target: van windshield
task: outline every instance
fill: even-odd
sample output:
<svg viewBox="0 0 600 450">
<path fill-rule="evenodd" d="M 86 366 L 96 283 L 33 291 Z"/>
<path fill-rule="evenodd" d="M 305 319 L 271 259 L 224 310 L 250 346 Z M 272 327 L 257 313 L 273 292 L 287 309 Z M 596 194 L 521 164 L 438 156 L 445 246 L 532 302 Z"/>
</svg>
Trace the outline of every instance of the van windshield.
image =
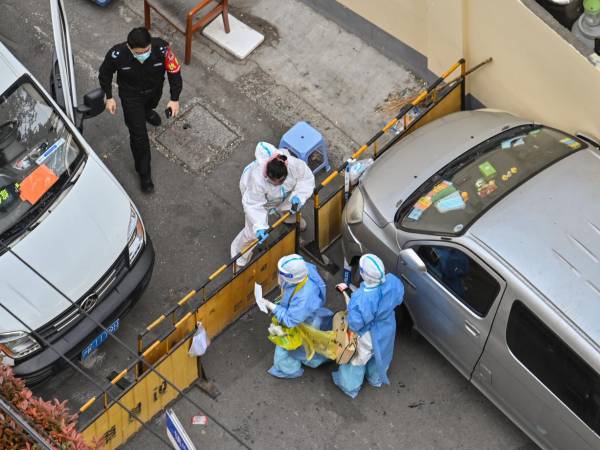
<svg viewBox="0 0 600 450">
<path fill-rule="evenodd" d="M 64 187 L 73 172 L 84 158 L 85 154 L 61 118 L 32 84 L 24 77 L 0 96 L 0 239 L 7 241 L 19 234 L 35 221 L 51 204 Z"/>
<path fill-rule="evenodd" d="M 407 229 L 426 233 L 456 235 L 462 234 L 475 220 L 503 197 L 533 176 L 552 164 L 574 152 L 588 147 L 583 141 L 553 129 L 536 125 L 528 125 L 508 130 L 468 151 L 430 178 L 407 202 L 408 207 L 400 212 L 400 227 Z"/>
</svg>

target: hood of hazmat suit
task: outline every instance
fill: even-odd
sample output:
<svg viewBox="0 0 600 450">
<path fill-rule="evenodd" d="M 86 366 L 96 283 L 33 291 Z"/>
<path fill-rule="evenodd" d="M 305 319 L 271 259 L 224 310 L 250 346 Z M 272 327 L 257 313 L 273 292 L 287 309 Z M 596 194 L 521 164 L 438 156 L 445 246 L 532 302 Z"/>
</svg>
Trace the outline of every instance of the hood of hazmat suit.
<svg viewBox="0 0 600 450">
<path fill-rule="evenodd" d="M 395 336 L 396 332 L 395 308 L 402 303 L 404 294 L 404 287 L 401 281 L 393 274 L 387 274 L 383 283 L 374 287 L 368 287 L 364 281 L 352 295 L 348 307 L 348 321 L 349 329 L 361 335 L 370 330 L 374 356 L 378 372 L 383 383 L 389 384 L 387 372 L 393 356 Z"/>
</svg>

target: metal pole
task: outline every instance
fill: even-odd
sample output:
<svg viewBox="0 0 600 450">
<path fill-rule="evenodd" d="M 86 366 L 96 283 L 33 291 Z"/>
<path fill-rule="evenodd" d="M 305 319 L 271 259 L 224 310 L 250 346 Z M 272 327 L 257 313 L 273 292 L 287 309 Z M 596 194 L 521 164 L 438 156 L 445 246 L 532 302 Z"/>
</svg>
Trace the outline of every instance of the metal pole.
<svg viewBox="0 0 600 450">
<path fill-rule="evenodd" d="M 465 111 L 466 109 L 466 62 L 463 60 L 461 64 L 461 85 L 460 89 L 461 99 L 461 111 Z"/>
<path fill-rule="evenodd" d="M 16 422 L 19 426 L 23 428 L 32 439 L 45 450 L 54 450 L 41 435 L 20 415 L 17 411 L 13 409 L 11 405 L 3 400 L 0 395 L 0 409 L 2 410 Z"/>
</svg>

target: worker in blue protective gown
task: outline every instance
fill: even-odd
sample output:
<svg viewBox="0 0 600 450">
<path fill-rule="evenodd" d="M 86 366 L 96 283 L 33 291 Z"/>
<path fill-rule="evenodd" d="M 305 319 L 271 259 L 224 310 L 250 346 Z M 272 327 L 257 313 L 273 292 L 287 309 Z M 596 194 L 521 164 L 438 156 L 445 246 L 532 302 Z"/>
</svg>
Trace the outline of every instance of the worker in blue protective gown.
<svg viewBox="0 0 600 450">
<path fill-rule="evenodd" d="M 324 307 L 326 300 L 326 286 L 314 265 L 306 262 L 301 256 L 294 254 L 281 258 L 278 263 L 278 279 L 282 292 L 281 301 L 271 308 L 273 314 L 281 325 L 291 328 L 303 323 L 318 329 L 325 330 L 331 329 L 332 312 Z M 306 354 L 303 347 L 290 351 L 276 345 L 273 364 L 267 373 L 279 378 L 293 378 L 300 377 L 303 373 L 302 364 L 311 367 L 317 367 L 328 359 L 316 352 L 311 360 L 306 360 Z"/>
<path fill-rule="evenodd" d="M 370 254 L 364 254 L 359 261 L 360 273 L 363 281 L 358 289 L 352 294 L 348 303 L 348 328 L 358 335 L 357 351 L 348 364 L 340 365 L 338 371 L 332 373 L 334 383 L 345 393 L 354 399 L 358 395 L 366 375 L 367 380 L 373 387 L 379 387 L 383 384 L 390 384 L 387 374 L 393 355 L 396 330 L 395 308 L 403 302 L 404 288 L 402 282 L 392 274 L 385 274 L 383 263 L 377 256 Z M 346 285 L 337 285 L 343 289 Z"/>
</svg>

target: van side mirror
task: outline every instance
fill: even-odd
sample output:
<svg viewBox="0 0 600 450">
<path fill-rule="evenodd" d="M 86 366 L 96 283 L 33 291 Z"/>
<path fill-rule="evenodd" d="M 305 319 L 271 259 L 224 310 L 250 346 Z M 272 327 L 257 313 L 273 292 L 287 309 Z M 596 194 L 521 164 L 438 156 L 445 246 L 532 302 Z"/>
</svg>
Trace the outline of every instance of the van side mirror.
<svg viewBox="0 0 600 450">
<path fill-rule="evenodd" d="M 399 254 L 400 258 L 400 263 L 405 265 L 414 270 L 420 272 L 426 272 L 427 270 L 425 263 L 423 261 L 412 248 L 402 250 Z"/>
<path fill-rule="evenodd" d="M 90 91 L 84 95 L 83 101 L 84 105 L 79 107 L 78 111 L 83 114 L 84 118 L 87 119 L 98 115 L 103 112 L 105 108 L 104 92 L 101 88 L 97 88 L 91 91 Z"/>
</svg>

